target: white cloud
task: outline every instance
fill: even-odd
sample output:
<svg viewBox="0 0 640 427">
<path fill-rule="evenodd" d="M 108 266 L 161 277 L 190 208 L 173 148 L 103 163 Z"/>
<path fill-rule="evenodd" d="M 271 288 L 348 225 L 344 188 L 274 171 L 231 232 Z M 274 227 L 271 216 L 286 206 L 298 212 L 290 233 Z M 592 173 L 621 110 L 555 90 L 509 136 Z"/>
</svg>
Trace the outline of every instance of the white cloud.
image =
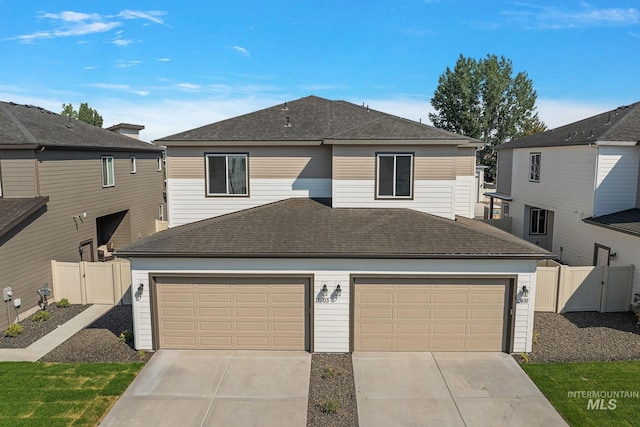
<svg viewBox="0 0 640 427">
<path fill-rule="evenodd" d="M 191 91 L 195 91 L 201 88 L 201 86 L 200 85 L 186 82 L 184 83 L 178 83 L 176 86 L 180 89 Z"/>
<path fill-rule="evenodd" d="M 133 43 L 133 41 L 129 39 L 125 39 L 117 38 L 112 41 L 112 44 L 123 47 L 127 46 Z"/>
<path fill-rule="evenodd" d="M 157 24 L 166 25 L 164 21 L 161 17 L 167 14 L 163 11 L 145 11 L 147 12 L 132 10 L 123 10 L 116 16 L 126 19 L 144 19 L 152 22 Z"/>
<path fill-rule="evenodd" d="M 31 43 L 39 39 L 44 39 L 80 36 L 108 32 L 123 25 L 117 18 L 128 20 L 137 19 L 141 19 L 158 24 L 166 25 L 161 17 L 167 12 L 157 11 L 146 11 L 125 10 L 115 15 L 102 15 L 95 13 L 84 13 L 72 11 L 66 11 L 55 13 L 40 12 L 38 16 L 42 19 L 52 22 L 55 28 L 46 30 L 42 30 L 27 34 L 14 36 L 4 40 L 16 40 L 25 43 Z M 114 44 L 121 46 L 128 44 L 132 41 L 120 41 L 116 40 Z"/>
<path fill-rule="evenodd" d="M 116 63 L 116 68 L 128 68 L 136 66 L 142 63 L 138 60 L 131 60 L 127 61 L 123 60 L 118 60 Z"/>
<path fill-rule="evenodd" d="M 158 58 L 157 61 L 162 62 L 169 62 L 172 60 L 169 58 Z"/>
<path fill-rule="evenodd" d="M 545 123 L 550 130 L 583 119 L 602 113 L 615 108 L 620 105 L 615 103 L 601 102 L 585 102 L 572 100 L 552 99 L 538 99 L 536 103 L 539 116 Z"/>
<path fill-rule="evenodd" d="M 517 9 L 504 10 L 500 13 L 508 19 L 517 23 L 526 29 L 569 29 L 599 26 L 627 26 L 640 24 L 640 10 L 633 8 L 598 8 L 583 2 L 580 9 L 566 9 L 553 6 L 542 6 L 526 3 L 512 3 Z"/>
<path fill-rule="evenodd" d="M 250 54 L 248 50 L 240 46 L 232 46 L 232 50 L 233 49 L 241 54 L 246 56 L 250 56 Z"/>
<path fill-rule="evenodd" d="M 99 67 L 95 66 L 86 66 L 82 68 L 85 70 L 91 70 L 96 69 Z"/>
</svg>

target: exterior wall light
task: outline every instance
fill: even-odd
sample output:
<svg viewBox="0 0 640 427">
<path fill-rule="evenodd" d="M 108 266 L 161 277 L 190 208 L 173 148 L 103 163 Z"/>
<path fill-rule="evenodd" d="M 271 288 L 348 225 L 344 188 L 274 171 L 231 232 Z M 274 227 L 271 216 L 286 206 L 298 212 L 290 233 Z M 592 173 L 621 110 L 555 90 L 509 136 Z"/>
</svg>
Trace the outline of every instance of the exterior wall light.
<svg viewBox="0 0 640 427">
<path fill-rule="evenodd" d="M 522 292 L 522 297 L 527 298 L 529 294 L 529 291 L 526 285 L 523 285 L 521 292 Z"/>
<path fill-rule="evenodd" d="M 341 296 L 341 292 L 342 292 L 340 284 L 338 284 L 335 290 L 336 297 L 337 296 Z"/>
<path fill-rule="evenodd" d="M 615 252 L 611 252 L 609 255 L 609 260 L 613 260 L 617 257 L 617 253 Z"/>
<path fill-rule="evenodd" d="M 322 292 L 323 297 L 326 297 L 328 293 L 328 289 L 326 284 L 323 284 L 321 292 Z"/>
</svg>

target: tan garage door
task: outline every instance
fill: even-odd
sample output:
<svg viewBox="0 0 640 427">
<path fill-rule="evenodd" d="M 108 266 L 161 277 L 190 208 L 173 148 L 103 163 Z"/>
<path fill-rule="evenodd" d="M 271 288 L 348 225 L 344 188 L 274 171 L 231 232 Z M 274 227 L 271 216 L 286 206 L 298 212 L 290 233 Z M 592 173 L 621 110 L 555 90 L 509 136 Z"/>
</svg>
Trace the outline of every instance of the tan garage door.
<svg viewBox="0 0 640 427">
<path fill-rule="evenodd" d="M 506 279 L 363 279 L 355 279 L 354 322 L 354 350 L 359 351 L 504 351 L 504 344 L 507 289 L 510 282 Z"/>
<path fill-rule="evenodd" d="M 306 350 L 305 292 L 309 280 L 300 278 L 194 278 L 158 277 L 156 281 L 156 340 L 158 348 L 203 349 L 267 349 Z"/>
</svg>

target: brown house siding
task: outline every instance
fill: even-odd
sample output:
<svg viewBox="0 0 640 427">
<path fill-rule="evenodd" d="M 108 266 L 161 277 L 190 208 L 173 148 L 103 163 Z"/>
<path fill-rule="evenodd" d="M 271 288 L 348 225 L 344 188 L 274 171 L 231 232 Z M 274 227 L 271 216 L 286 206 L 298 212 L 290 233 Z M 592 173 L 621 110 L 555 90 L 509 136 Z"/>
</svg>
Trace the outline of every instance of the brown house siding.
<svg viewBox="0 0 640 427">
<path fill-rule="evenodd" d="M 163 173 L 156 171 L 156 158 L 159 153 L 136 153 L 137 174 L 129 174 L 129 152 L 114 153 L 93 151 L 87 152 L 46 150 L 37 154 L 41 194 L 49 197 L 45 212 L 35 216 L 35 220 L 23 222 L 18 228 L 19 233 L 11 233 L 10 238 L 0 242 L 0 274 L 13 289 L 15 298 L 21 298 L 23 311 L 33 307 L 39 299 L 35 291 L 45 282 L 51 284 L 50 260 L 54 259 L 58 261 L 75 262 L 80 260 L 78 249 L 79 242 L 93 240 L 94 257 L 97 261 L 97 240 L 96 219 L 102 216 L 128 210 L 127 214 L 112 240 L 116 248 L 153 233 L 158 213 L 158 207 L 163 201 Z M 102 188 L 100 155 L 114 155 L 115 187 Z M 0 315 L 0 329 L 7 326 L 8 321 L 6 313 Z M 3 168 L 3 179 L 7 172 Z M 13 311 L 11 321 L 15 315 Z"/>
<path fill-rule="evenodd" d="M 334 146 L 333 165 L 333 178 L 341 180 L 375 180 L 376 153 L 414 153 L 415 180 L 455 180 L 455 172 L 456 146 Z"/>
<path fill-rule="evenodd" d="M 205 179 L 205 153 L 249 153 L 249 167 L 250 179 L 289 178 L 324 178 L 329 179 L 331 175 L 331 148 L 327 146 L 285 147 L 216 146 L 214 147 L 169 147 L 167 159 L 167 166 L 168 178 L 187 179 Z"/>
</svg>

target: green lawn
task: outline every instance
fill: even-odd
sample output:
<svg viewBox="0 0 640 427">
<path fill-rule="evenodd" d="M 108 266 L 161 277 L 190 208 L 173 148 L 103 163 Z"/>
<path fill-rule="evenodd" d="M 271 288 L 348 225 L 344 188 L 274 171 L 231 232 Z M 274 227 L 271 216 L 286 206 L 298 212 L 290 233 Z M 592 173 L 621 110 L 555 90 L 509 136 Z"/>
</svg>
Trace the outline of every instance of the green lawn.
<svg viewBox="0 0 640 427">
<path fill-rule="evenodd" d="M 143 363 L 118 364 L 114 363 L 86 363 L 64 364 L 21 362 L 0 362 L 0 426 L 95 426 L 112 406 L 142 368 Z"/>
<path fill-rule="evenodd" d="M 558 411 L 571 426 L 640 426 L 640 361 L 623 362 L 548 363 L 533 363 L 520 365 Z M 619 396 L 614 396 L 615 392 L 622 392 Z"/>
</svg>

